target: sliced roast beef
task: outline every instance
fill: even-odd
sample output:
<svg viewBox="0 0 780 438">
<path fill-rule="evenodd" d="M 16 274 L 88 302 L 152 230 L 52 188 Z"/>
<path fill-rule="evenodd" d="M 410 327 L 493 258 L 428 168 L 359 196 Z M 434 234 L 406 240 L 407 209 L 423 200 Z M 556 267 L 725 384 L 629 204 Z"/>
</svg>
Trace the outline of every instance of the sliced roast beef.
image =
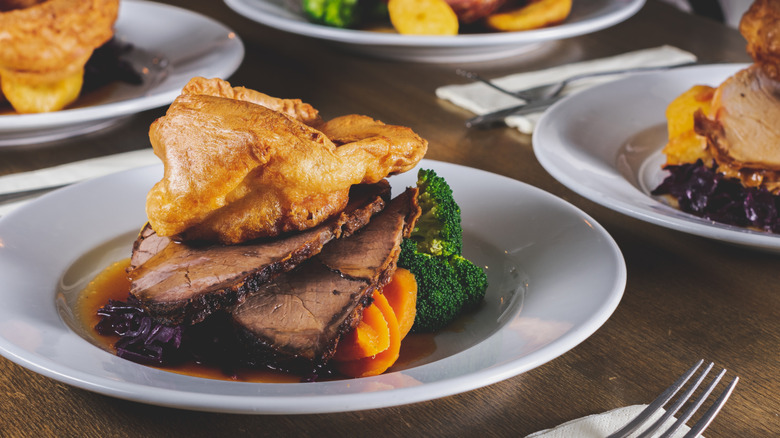
<svg viewBox="0 0 780 438">
<path fill-rule="evenodd" d="M 384 211 L 374 216 L 369 224 L 351 236 L 330 242 L 320 254 L 303 263 L 295 269 L 279 276 L 271 282 L 248 294 L 245 301 L 234 308 L 232 314 L 240 341 L 245 345 L 249 363 L 299 372 L 309 372 L 324 364 L 333 356 L 339 339 L 359 322 L 363 308 L 371 303 L 373 292 L 388 283 L 395 270 L 402 238 L 408 234 L 420 213 L 416 200 L 417 189 L 409 189 L 401 195 L 395 198 Z"/>
<path fill-rule="evenodd" d="M 389 196 L 389 184 L 385 181 L 377 184 L 354 186 L 350 193 L 350 202 L 343 212 L 310 230 L 272 239 L 264 239 L 236 245 L 204 244 L 177 241 L 156 235 L 151 228 L 144 229 L 135 243 L 128 273 L 131 282 L 130 293 L 140 300 L 146 311 L 159 321 L 168 324 L 191 324 L 199 322 L 215 311 L 242 302 L 246 294 L 283 272 L 289 271 L 305 260 L 319 253 L 327 242 L 353 233 L 369 222 L 371 216 L 383 209 Z"/>
</svg>

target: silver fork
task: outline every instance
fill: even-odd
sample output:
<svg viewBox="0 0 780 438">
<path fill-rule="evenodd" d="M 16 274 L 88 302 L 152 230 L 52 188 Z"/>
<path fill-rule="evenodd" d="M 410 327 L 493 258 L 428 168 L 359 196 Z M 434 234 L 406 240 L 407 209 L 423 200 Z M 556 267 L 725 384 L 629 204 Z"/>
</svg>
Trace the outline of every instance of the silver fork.
<svg viewBox="0 0 780 438">
<path fill-rule="evenodd" d="M 629 68 L 605 71 L 592 72 L 577 74 L 569 77 L 562 80 L 521 90 L 513 91 L 504 88 L 498 85 L 474 72 L 462 69 L 457 69 L 456 74 L 475 81 L 481 82 L 505 94 L 530 102 L 549 99 L 558 96 L 567 86 L 573 82 L 587 78 L 593 77 L 663 70 L 693 65 L 697 64 L 697 62 L 687 62 L 685 63 L 663 66 L 641 67 Z"/>
<path fill-rule="evenodd" d="M 625 438 L 642 426 L 659 409 L 669 402 L 694 374 L 704 361 L 700 360 L 668 388 L 635 418 L 619 430 L 608 436 L 607 438 Z M 691 396 L 701 383 L 712 368 L 714 364 L 710 363 L 700 374 L 687 390 L 673 403 L 669 406 L 664 414 L 656 421 L 640 434 L 637 438 L 648 438 L 662 427 L 667 420 L 674 415 Z M 727 387 L 717 398 L 706 412 L 690 429 L 684 438 L 691 438 L 696 437 L 706 429 L 726 402 L 740 378 L 735 377 Z M 707 399 L 727 370 L 723 369 L 702 392 L 698 397 L 669 428 L 662 433 L 658 438 L 665 438 L 669 437 L 688 421 Z"/>
</svg>

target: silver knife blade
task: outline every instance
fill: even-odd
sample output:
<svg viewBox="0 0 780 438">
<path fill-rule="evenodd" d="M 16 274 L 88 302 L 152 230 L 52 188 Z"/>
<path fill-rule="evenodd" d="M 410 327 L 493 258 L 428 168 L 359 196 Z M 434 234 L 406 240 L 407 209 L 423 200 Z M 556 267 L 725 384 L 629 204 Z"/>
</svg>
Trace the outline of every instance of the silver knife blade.
<svg viewBox="0 0 780 438">
<path fill-rule="evenodd" d="M 502 123 L 506 117 L 513 115 L 522 115 L 541 111 L 546 109 L 566 96 L 557 96 L 552 98 L 536 101 L 515 106 L 480 115 L 468 119 L 465 123 L 468 128 L 474 127 L 485 128 L 497 123 Z"/>
<path fill-rule="evenodd" d="M 0 204 L 11 202 L 25 198 L 40 195 L 66 186 L 70 184 L 61 184 L 57 185 L 44 187 L 0 194 Z"/>
</svg>

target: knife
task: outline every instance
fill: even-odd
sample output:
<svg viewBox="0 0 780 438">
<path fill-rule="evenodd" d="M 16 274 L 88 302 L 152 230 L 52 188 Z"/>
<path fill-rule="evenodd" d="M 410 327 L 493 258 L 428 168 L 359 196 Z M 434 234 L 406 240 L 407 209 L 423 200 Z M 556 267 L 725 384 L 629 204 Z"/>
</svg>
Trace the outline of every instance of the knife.
<svg viewBox="0 0 780 438">
<path fill-rule="evenodd" d="M 465 123 L 467 128 L 475 127 L 482 128 L 486 128 L 498 123 L 503 123 L 505 118 L 512 115 L 523 115 L 544 110 L 566 96 L 557 96 L 552 98 L 540 100 L 511 107 L 484 114 L 468 119 Z"/>
<path fill-rule="evenodd" d="M 10 202 L 16 201 L 25 198 L 40 195 L 50 191 L 52 191 L 66 186 L 70 184 L 59 184 L 45 187 L 30 189 L 14 192 L 4 193 L 0 193 L 0 204 L 4 204 Z"/>
</svg>

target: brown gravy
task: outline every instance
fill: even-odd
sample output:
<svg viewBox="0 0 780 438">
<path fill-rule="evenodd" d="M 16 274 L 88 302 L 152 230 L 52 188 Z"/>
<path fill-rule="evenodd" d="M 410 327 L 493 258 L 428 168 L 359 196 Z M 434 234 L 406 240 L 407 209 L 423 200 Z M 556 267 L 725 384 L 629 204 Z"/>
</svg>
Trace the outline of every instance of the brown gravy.
<svg viewBox="0 0 780 438">
<path fill-rule="evenodd" d="M 130 262 L 129 258 L 108 266 L 93 279 L 80 294 L 76 306 L 76 315 L 79 321 L 91 334 L 97 344 L 108 351 L 115 352 L 114 343 L 118 340 L 118 336 L 107 336 L 99 334 L 93 327 L 101 320 L 96 312 L 111 299 L 124 301 L 128 298 L 130 283 L 125 274 Z M 199 364 L 192 361 L 174 366 L 160 366 L 156 368 L 175 373 L 197 377 L 221 380 L 263 383 L 301 383 L 301 376 L 293 374 L 262 369 L 252 369 L 248 368 L 237 370 L 235 375 L 227 375 L 217 367 Z M 403 341 L 399 359 L 389 372 L 431 355 L 437 348 L 432 334 L 410 334 Z"/>
</svg>

